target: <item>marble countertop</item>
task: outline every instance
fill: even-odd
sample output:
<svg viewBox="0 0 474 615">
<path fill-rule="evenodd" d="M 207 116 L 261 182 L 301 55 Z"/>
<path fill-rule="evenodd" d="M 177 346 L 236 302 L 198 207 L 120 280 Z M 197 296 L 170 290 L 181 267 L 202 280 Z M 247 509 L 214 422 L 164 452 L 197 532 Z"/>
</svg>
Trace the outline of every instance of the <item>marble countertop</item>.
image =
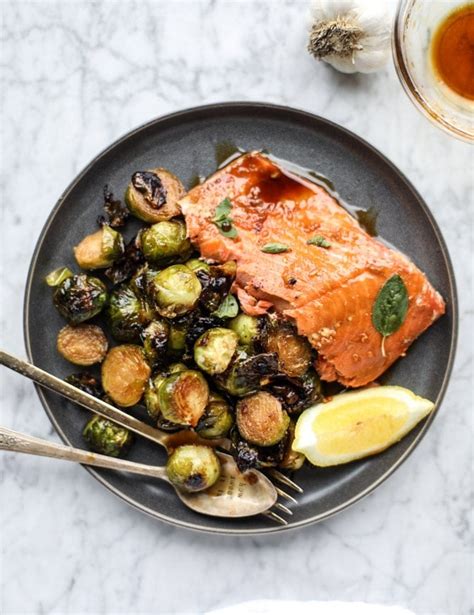
<svg viewBox="0 0 474 615">
<path fill-rule="evenodd" d="M 402 91 L 392 65 L 375 75 L 345 76 L 315 62 L 305 51 L 307 3 L 271 0 L 243 1 L 64 2 L 2 2 L 1 56 L 2 60 L 2 198 L 3 214 L 1 287 L 3 347 L 23 357 L 22 304 L 27 269 L 37 236 L 61 191 L 92 157 L 120 135 L 156 116 L 202 103 L 230 100 L 256 100 L 292 105 L 326 117 L 358 133 L 383 152 L 408 176 L 429 204 L 443 232 L 452 256 L 460 295 L 461 333 L 455 368 L 442 408 L 429 434 L 405 464 L 369 498 L 327 522 L 284 535 L 255 538 L 222 538 L 175 529 L 138 513 L 107 492 L 80 467 L 24 456 L 1 454 L 0 531 L 1 538 L 0 611 L 5 614 L 48 613 L 195 613 L 256 598 L 364 601 L 405 606 L 420 614 L 459 615 L 473 608 L 469 584 L 473 557 L 469 549 L 470 495 L 472 480 L 472 192 L 473 150 L 436 129 L 417 112 Z M 1 425 L 58 441 L 30 382 L 2 369 Z"/>
</svg>

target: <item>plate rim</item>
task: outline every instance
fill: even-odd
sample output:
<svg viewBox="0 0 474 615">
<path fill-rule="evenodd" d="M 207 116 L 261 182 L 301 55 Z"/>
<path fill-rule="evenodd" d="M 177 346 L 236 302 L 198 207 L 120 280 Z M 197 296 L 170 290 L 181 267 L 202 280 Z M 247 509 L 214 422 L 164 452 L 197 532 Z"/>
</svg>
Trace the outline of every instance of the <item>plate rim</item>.
<svg viewBox="0 0 474 615">
<path fill-rule="evenodd" d="M 415 439 L 397 460 L 387 470 L 360 493 L 327 511 L 287 526 L 275 526 L 266 528 L 250 529 L 215 528 L 202 524 L 178 520 L 156 511 L 137 501 L 114 486 L 92 468 L 82 466 L 100 483 L 116 496 L 138 510 L 150 516 L 173 526 L 204 533 L 237 536 L 251 536 L 296 530 L 322 521 L 334 516 L 366 497 L 391 476 L 406 460 L 420 443 L 437 415 L 448 386 L 453 367 L 457 346 L 459 315 L 458 298 L 454 270 L 445 240 L 431 211 L 418 191 L 404 173 L 381 152 L 363 138 L 339 124 L 321 116 L 299 108 L 265 102 L 243 101 L 231 101 L 194 106 L 159 116 L 125 133 L 97 154 L 73 179 L 59 197 L 48 216 L 38 236 L 28 269 L 23 302 L 23 326 L 24 342 L 28 359 L 32 361 L 31 333 L 28 326 L 31 289 L 39 255 L 47 233 L 67 196 L 100 159 L 135 135 L 161 123 L 175 121 L 183 116 L 222 110 L 249 111 L 261 109 L 284 113 L 322 123 L 342 133 L 354 140 L 384 162 L 396 176 L 400 178 L 413 194 L 428 220 L 437 239 L 448 276 L 453 321 L 447 366 L 443 378 L 440 390 L 435 401 L 435 409 L 425 421 Z M 72 444 L 58 423 L 39 385 L 35 384 L 35 388 L 46 414 L 62 441 L 71 446 Z"/>
</svg>

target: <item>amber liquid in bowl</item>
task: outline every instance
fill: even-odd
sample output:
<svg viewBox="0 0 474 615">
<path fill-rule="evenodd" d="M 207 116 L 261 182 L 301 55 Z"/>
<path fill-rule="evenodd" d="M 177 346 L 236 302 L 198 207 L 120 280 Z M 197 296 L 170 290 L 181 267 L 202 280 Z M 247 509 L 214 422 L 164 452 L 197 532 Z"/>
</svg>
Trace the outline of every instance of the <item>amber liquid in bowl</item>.
<svg viewBox="0 0 474 615">
<path fill-rule="evenodd" d="M 470 100 L 474 100 L 474 3 L 470 3 L 456 10 L 440 23 L 433 37 L 431 48 L 432 64 L 437 75 L 448 87 L 459 95 Z"/>
</svg>

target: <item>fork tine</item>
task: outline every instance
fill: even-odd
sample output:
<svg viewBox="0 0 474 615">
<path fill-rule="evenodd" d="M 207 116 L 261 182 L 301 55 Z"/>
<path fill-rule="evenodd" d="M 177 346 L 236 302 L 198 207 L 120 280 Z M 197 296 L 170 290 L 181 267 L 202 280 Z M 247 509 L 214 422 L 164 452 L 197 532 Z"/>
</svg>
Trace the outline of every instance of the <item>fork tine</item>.
<svg viewBox="0 0 474 615">
<path fill-rule="evenodd" d="M 288 494 L 278 487 L 275 486 L 276 492 L 277 490 L 278 495 L 295 504 L 297 504 L 297 500 L 290 495 Z"/>
<path fill-rule="evenodd" d="M 289 515 L 293 515 L 293 511 L 284 505 L 278 502 L 277 501 L 274 505 L 274 507 Z"/>
<path fill-rule="evenodd" d="M 272 520 L 280 524 L 285 526 L 289 523 L 284 519 L 275 513 L 271 511 L 267 511 L 261 514 Z"/>
<path fill-rule="evenodd" d="M 275 469 L 270 469 L 269 473 L 274 479 L 286 485 L 299 493 L 303 493 L 303 489 L 293 481 L 279 471 Z"/>
</svg>

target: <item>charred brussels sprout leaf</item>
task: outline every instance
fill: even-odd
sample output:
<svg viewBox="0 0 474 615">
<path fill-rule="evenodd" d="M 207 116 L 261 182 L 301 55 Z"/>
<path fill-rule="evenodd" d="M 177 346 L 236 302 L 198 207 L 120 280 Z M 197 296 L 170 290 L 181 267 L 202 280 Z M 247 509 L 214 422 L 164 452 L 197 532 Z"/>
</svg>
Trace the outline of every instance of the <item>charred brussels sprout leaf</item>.
<svg viewBox="0 0 474 615">
<path fill-rule="evenodd" d="M 196 258 L 194 258 L 189 260 L 184 264 L 195 273 L 198 271 L 203 271 L 209 273 L 211 269 L 210 270 L 210 265 L 209 265 L 204 261 L 200 259 Z"/>
<path fill-rule="evenodd" d="M 74 249 L 74 254 L 77 262 L 80 267 L 87 270 L 101 269 L 108 267 L 124 253 L 124 243 L 122 235 L 108 225 L 104 225 L 99 231 L 85 237 Z"/>
<path fill-rule="evenodd" d="M 113 337 L 119 341 L 133 341 L 138 342 L 143 329 L 148 325 L 153 317 L 153 311 L 146 301 L 143 297 L 138 297 L 134 291 L 128 285 L 123 285 L 111 293 L 109 304 L 107 308 L 107 314 Z"/>
<path fill-rule="evenodd" d="M 129 216 L 128 210 L 121 205 L 121 201 L 118 199 L 114 199 L 114 195 L 110 190 L 108 185 L 104 185 L 103 192 L 104 203 L 103 208 L 108 220 L 106 220 L 104 216 L 99 216 L 97 221 L 100 226 L 106 224 L 115 229 L 124 226 Z"/>
<path fill-rule="evenodd" d="M 102 309 L 107 299 L 107 293 L 105 285 L 97 278 L 81 274 L 66 278 L 56 289 L 53 296 L 53 301 L 55 306 L 61 315 L 72 324 L 78 324 L 90 319 L 99 313 Z"/>
<path fill-rule="evenodd" d="M 260 319 L 256 317 L 241 313 L 230 321 L 229 326 L 237 335 L 239 339 L 239 343 L 243 346 L 251 346 L 259 340 L 262 328 Z"/>
<path fill-rule="evenodd" d="M 68 267 L 62 267 L 53 271 L 46 276 L 45 280 L 48 286 L 55 287 L 59 286 L 62 282 L 68 278 L 73 277 L 73 274 Z"/>
<path fill-rule="evenodd" d="M 127 452 L 133 440 L 132 435 L 128 429 L 124 428 L 109 420 L 95 415 L 86 425 L 83 431 L 83 437 L 89 445 L 91 449 L 95 452 L 114 457 L 116 457 Z"/>
<path fill-rule="evenodd" d="M 264 447 L 276 445 L 286 434 L 290 421 L 288 414 L 283 410 L 281 402 L 276 398 L 263 390 L 253 395 L 244 398 L 238 402 L 236 410 L 236 421 L 239 432 L 244 439 L 252 444 Z"/>
<path fill-rule="evenodd" d="M 262 469 L 278 466 L 284 458 L 287 442 L 287 437 L 285 437 L 274 446 L 261 447 L 251 444 L 242 438 L 237 428 L 235 426 L 231 431 L 231 437 L 232 451 L 238 467 L 242 473 L 253 468 Z"/>
<path fill-rule="evenodd" d="M 199 367 L 206 372 L 212 375 L 223 373 L 228 367 L 237 348 L 238 339 L 236 334 L 229 329 L 219 327 L 210 329 L 198 338 L 194 346 L 194 360 Z"/>
<path fill-rule="evenodd" d="M 192 310 L 198 301 L 201 291 L 201 285 L 198 279 L 194 273 L 184 265 L 173 265 L 159 272 L 150 283 L 150 290 L 155 302 L 158 311 L 163 317 L 173 318 Z"/>
<path fill-rule="evenodd" d="M 184 222 L 177 220 L 171 220 L 169 221 L 161 221 L 142 231 L 140 238 L 140 242 L 142 251 L 146 260 L 155 264 L 161 264 L 175 260 L 185 260 L 192 250 L 191 244 L 186 235 L 186 228 Z"/>
<path fill-rule="evenodd" d="M 210 266 L 209 270 L 199 269 L 195 272 L 202 286 L 202 292 L 200 298 L 200 303 L 203 308 L 209 312 L 215 312 L 219 307 L 224 298 L 228 295 L 236 274 L 236 263 L 233 261 L 228 261 L 222 265 Z"/>
<path fill-rule="evenodd" d="M 228 370 L 224 373 L 216 377 L 216 383 L 221 389 L 234 396 L 242 397 L 256 391 L 262 386 L 266 385 L 271 377 L 278 373 L 278 362 L 275 354 L 269 353 L 265 353 L 249 356 L 245 353 L 240 353 L 234 360 Z"/>
<path fill-rule="evenodd" d="M 153 366 L 163 365 L 166 361 L 166 353 L 168 344 L 170 327 L 166 321 L 162 320 L 154 320 L 141 332 L 141 339 L 143 343 L 146 360 Z"/>
<path fill-rule="evenodd" d="M 66 382 L 87 393 L 102 400 L 105 394 L 103 389 L 99 381 L 91 374 L 87 372 L 82 372 L 78 373 L 74 373 L 64 379 Z"/>
<path fill-rule="evenodd" d="M 212 486 L 219 478 L 221 469 L 219 460 L 214 451 L 210 447 L 199 445 L 185 445 L 177 447 L 170 456 L 166 465 L 166 469 L 168 477 L 171 483 L 177 487 L 186 491 L 195 492 L 204 490 Z"/>
<path fill-rule="evenodd" d="M 119 284 L 131 278 L 144 262 L 144 257 L 141 251 L 137 237 L 135 237 L 126 245 L 125 250 L 122 256 L 114 262 L 112 266 L 105 270 L 105 274 L 113 284 Z"/>
<path fill-rule="evenodd" d="M 203 415 L 196 426 L 196 431 L 202 438 L 222 438 L 226 437 L 232 426 L 234 421 L 229 404 L 220 396 L 211 392 L 208 404 Z"/>
<path fill-rule="evenodd" d="M 222 320 L 213 315 L 205 315 L 198 309 L 196 309 L 187 316 L 187 325 L 185 342 L 186 348 L 192 354 L 194 350 L 194 345 L 197 339 L 206 331 L 212 328 L 220 327 L 224 324 Z M 173 324 L 177 321 L 175 320 Z"/>
<path fill-rule="evenodd" d="M 128 344 L 113 347 L 108 353 L 102 365 L 101 371 L 102 375 L 102 383 L 105 391 L 116 404 L 123 407 L 129 407 L 137 404 L 140 400 L 144 392 L 146 384 L 150 376 L 151 371 L 149 366 L 144 357 L 143 349 L 139 346 Z"/>
<path fill-rule="evenodd" d="M 161 383 L 158 390 L 158 402 L 160 411 L 162 415 L 166 420 L 179 425 L 195 427 L 203 414 L 207 405 L 209 397 L 209 388 L 206 381 L 200 372 L 186 369 L 181 371 L 174 372 Z"/>
<path fill-rule="evenodd" d="M 180 214 L 180 209 L 177 202 L 185 193 L 184 187 L 178 178 L 168 171 L 162 168 L 157 168 L 150 171 L 139 171 L 133 174 L 132 179 L 125 193 L 125 200 L 128 208 L 132 214 L 148 223 L 154 223 L 163 220 L 168 220 Z"/>
<path fill-rule="evenodd" d="M 280 375 L 273 379 L 268 387 L 269 391 L 282 402 L 284 408 L 292 415 L 297 414 L 315 403 L 319 402 L 323 399 L 321 382 L 317 374 L 314 369 L 310 368 L 301 378 L 291 378 L 284 375 Z"/>
</svg>

